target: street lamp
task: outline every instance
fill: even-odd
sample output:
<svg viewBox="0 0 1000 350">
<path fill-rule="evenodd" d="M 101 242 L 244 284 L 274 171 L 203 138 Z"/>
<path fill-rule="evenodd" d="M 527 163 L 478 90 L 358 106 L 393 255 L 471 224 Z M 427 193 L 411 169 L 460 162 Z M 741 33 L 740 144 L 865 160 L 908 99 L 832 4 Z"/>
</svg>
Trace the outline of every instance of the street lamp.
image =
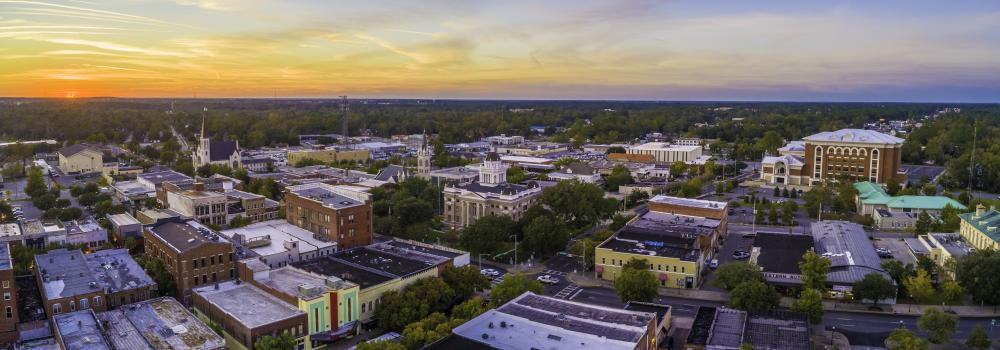
<svg viewBox="0 0 1000 350">
<path fill-rule="evenodd" d="M 513 235 L 509 236 L 514 238 L 514 264 L 516 268 L 516 266 L 518 262 L 517 257 L 517 235 Z"/>
<path fill-rule="evenodd" d="M 482 260 L 482 256 L 485 255 L 490 255 L 487 253 L 480 253 L 478 256 L 479 262 L 479 266 L 481 270 L 483 267 Z"/>
</svg>

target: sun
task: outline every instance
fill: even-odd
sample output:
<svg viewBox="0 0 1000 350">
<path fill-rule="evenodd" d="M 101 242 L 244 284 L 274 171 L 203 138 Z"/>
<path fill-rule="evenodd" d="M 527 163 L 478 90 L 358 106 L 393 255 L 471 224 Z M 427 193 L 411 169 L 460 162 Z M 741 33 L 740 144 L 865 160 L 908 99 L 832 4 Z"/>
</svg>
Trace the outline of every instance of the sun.
<svg viewBox="0 0 1000 350">
<path fill-rule="evenodd" d="M 64 98 L 71 99 L 75 99 L 77 96 L 77 92 L 73 91 L 68 91 L 70 92 L 65 92 L 63 95 Z"/>
</svg>

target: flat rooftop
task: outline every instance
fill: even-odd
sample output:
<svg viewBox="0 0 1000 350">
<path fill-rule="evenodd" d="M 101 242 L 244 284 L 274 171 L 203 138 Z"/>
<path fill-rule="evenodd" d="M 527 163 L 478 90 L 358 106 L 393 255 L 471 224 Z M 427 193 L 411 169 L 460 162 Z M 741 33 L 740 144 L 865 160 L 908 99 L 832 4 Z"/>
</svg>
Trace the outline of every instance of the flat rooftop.
<svg viewBox="0 0 1000 350">
<path fill-rule="evenodd" d="M 5 242 L 0 242 L 0 270 L 5 270 L 12 269 L 12 261 L 9 244 Z"/>
<path fill-rule="evenodd" d="M 940 245 L 942 249 L 946 250 L 954 257 L 958 258 L 966 255 L 975 250 L 967 241 L 958 234 L 952 233 L 931 233 L 930 236 L 932 236 L 936 242 Z"/>
<path fill-rule="evenodd" d="M 169 245 L 177 252 L 183 252 L 206 243 L 210 243 L 227 242 L 218 234 L 214 231 L 194 220 L 189 220 L 184 222 L 172 221 L 168 221 L 152 227 L 148 228 L 148 231 L 158 237 Z"/>
<path fill-rule="evenodd" d="M 277 290 L 289 296 L 306 300 L 310 300 L 320 296 L 326 293 L 326 287 L 329 278 L 334 282 L 348 283 L 336 277 L 326 277 L 291 266 L 285 266 L 283 267 L 269 270 L 265 280 L 257 279 L 257 281 L 261 283 Z"/>
<path fill-rule="evenodd" d="M 155 284 L 151 277 L 129 256 L 127 249 L 114 249 L 98 251 L 92 254 L 84 255 L 81 250 L 68 251 L 64 249 L 56 249 L 35 257 L 37 267 L 42 274 L 43 296 L 48 300 L 52 300 L 84 294 L 107 288 L 113 292 L 147 287 Z"/>
<path fill-rule="evenodd" d="M 442 250 L 413 244 L 395 240 L 377 243 L 367 246 L 366 248 L 388 254 L 408 259 L 416 260 L 431 265 L 438 265 L 446 262 L 455 257 L 462 255 L 462 253 Z"/>
<path fill-rule="evenodd" d="M 289 187 L 289 192 L 304 198 L 307 198 L 322 203 L 323 206 L 335 209 L 341 209 L 359 206 L 365 204 L 361 201 L 344 195 L 335 190 L 333 186 L 320 183 L 314 183 Z"/>
<path fill-rule="evenodd" d="M 744 342 L 752 344 L 756 349 L 769 349 L 784 350 L 807 349 L 811 348 L 808 318 L 804 314 L 777 310 L 767 314 L 750 314 L 745 326 L 743 334 Z"/>
<path fill-rule="evenodd" d="M 843 221 L 826 220 L 812 223 L 811 230 L 817 253 L 832 260 L 831 270 L 827 277 L 829 282 L 836 283 L 853 283 L 862 279 L 869 273 L 876 272 L 889 277 L 881 267 L 881 260 L 862 226 L 851 222 Z"/>
<path fill-rule="evenodd" d="M 628 311 L 567 301 L 551 297 L 541 296 L 527 292 L 502 306 L 489 311 L 455 328 L 453 333 L 462 337 L 498 349 L 578 349 L 592 347 L 603 349 L 634 349 L 646 334 L 648 325 L 651 321 L 655 322 L 656 313 Z"/>
<path fill-rule="evenodd" d="M 218 289 L 213 285 L 193 289 L 193 292 L 201 296 L 210 303 L 230 316 L 239 323 L 251 329 L 302 315 L 304 312 L 248 283 L 237 283 L 237 281 L 218 283 Z"/>
<path fill-rule="evenodd" d="M 685 145 L 677 145 L 664 142 L 650 142 L 634 146 L 629 149 L 642 150 L 654 150 L 669 151 L 690 152 L 702 148 L 701 146 Z"/>
<path fill-rule="evenodd" d="M 269 256 L 286 252 L 284 242 L 298 242 L 299 253 L 307 253 L 337 246 L 336 242 L 331 242 L 319 239 L 311 232 L 291 224 L 284 220 L 278 219 L 255 223 L 244 227 L 220 231 L 220 234 L 229 240 L 235 242 L 234 236 L 239 235 L 243 237 L 243 245 L 252 250 L 257 254 L 263 256 Z"/>
<path fill-rule="evenodd" d="M 171 170 L 164 170 L 166 171 L 153 172 L 142 174 L 137 175 L 138 178 L 149 182 L 155 185 L 161 184 L 162 182 L 173 181 L 193 180 L 192 178 L 184 174 Z"/>
<path fill-rule="evenodd" d="M 227 196 L 246 200 L 253 199 L 259 199 L 265 197 L 260 195 L 237 190 L 231 190 L 224 192 Z"/>
<path fill-rule="evenodd" d="M 706 200 L 689 198 L 685 198 L 662 195 L 657 195 L 650 199 L 649 202 L 696 208 L 721 210 L 727 207 L 728 203 L 724 202 Z M 695 145 L 690 147 L 696 147 Z"/>
<path fill-rule="evenodd" d="M 91 218 L 68 221 L 62 222 L 68 234 L 75 234 L 98 231 L 103 229 L 98 223 Z"/>
<path fill-rule="evenodd" d="M 53 318 L 54 326 L 57 334 L 59 335 L 66 350 L 111 350 L 112 346 L 104 337 L 101 330 L 100 323 L 91 309 L 55 315 Z"/>
<path fill-rule="evenodd" d="M 331 276 L 346 280 L 359 285 L 361 290 L 384 283 L 392 280 L 396 277 L 374 269 L 357 266 L 331 256 L 325 256 L 313 260 L 296 262 L 292 263 L 292 265 L 303 270 L 325 276 Z"/>
<path fill-rule="evenodd" d="M 739 310 L 726 308 L 718 308 L 708 337 L 706 345 L 710 346 L 718 346 L 735 348 L 739 348 L 743 342 L 743 331 L 747 316 L 747 312 Z"/>
<path fill-rule="evenodd" d="M 135 218 L 131 215 L 127 213 L 123 213 L 121 214 L 117 214 L 109 215 L 109 220 L 116 226 L 137 225 L 141 223 Z"/>
<path fill-rule="evenodd" d="M 0 237 L 12 237 L 19 236 L 22 234 L 20 226 L 16 223 L 5 223 L 0 225 Z"/>
<path fill-rule="evenodd" d="M 224 349 L 226 341 L 173 298 L 162 297 L 126 305 L 118 309 L 97 314 L 98 318 L 108 326 L 107 335 L 113 345 L 119 349 L 179 349 L 202 350 Z"/>
<path fill-rule="evenodd" d="M 388 253 L 379 250 L 366 247 L 359 247 L 338 252 L 332 255 L 334 258 L 349 262 L 367 268 L 374 269 L 399 277 L 406 277 L 437 266 L 420 260 Z"/>
<path fill-rule="evenodd" d="M 765 272 L 792 274 L 799 275 L 800 271 L 798 267 L 798 263 L 803 255 L 808 251 L 814 247 L 813 236 L 804 234 L 775 233 L 767 232 L 758 232 L 754 239 L 753 246 L 759 248 L 760 252 L 756 262 Z"/>
</svg>

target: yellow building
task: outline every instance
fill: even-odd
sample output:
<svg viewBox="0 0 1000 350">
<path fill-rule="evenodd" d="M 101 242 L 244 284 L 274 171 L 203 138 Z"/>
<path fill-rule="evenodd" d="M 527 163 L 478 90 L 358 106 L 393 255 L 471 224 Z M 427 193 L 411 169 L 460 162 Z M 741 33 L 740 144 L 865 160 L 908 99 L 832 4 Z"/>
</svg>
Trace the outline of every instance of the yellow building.
<svg viewBox="0 0 1000 350">
<path fill-rule="evenodd" d="M 625 265 L 633 258 L 646 261 L 649 271 L 655 274 L 662 287 L 691 289 L 700 287 L 701 282 L 701 273 L 706 262 L 712 258 L 712 246 L 718 236 L 719 220 L 650 211 L 631 221 L 614 235 L 599 245 L 595 251 L 595 271 L 598 278 L 613 281 L 620 275 Z"/>
<path fill-rule="evenodd" d="M 923 235 L 918 238 L 920 242 L 924 245 L 928 252 L 927 256 L 940 267 L 945 267 L 944 271 L 947 271 L 954 279 L 954 270 L 948 266 L 972 251 L 973 247 L 964 239 L 960 235 L 952 233 L 930 233 L 932 234 Z"/>
<path fill-rule="evenodd" d="M 310 159 L 328 163 L 347 161 L 364 162 L 368 161 L 370 157 L 369 150 L 365 149 L 324 149 L 320 150 L 310 150 L 288 151 L 288 164 L 294 166 L 303 160 Z"/>
<path fill-rule="evenodd" d="M 64 148 L 58 151 L 59 161 L 59 167 L 62 172 L 68 174 L 99 172 L 103 170 L 103 153 L 98 149 L 86 144 L 76 144 Z"/>
<path fill-rule="evenodd" d="M 1000 250 L 1000 213 L 994 208 L 987 208 L 981 204 L 976 207 L 975 212 L 960 214 L 961 222 L 959 234 L 975 248 L 981 250 L 989 249 Z"/>
</svg>

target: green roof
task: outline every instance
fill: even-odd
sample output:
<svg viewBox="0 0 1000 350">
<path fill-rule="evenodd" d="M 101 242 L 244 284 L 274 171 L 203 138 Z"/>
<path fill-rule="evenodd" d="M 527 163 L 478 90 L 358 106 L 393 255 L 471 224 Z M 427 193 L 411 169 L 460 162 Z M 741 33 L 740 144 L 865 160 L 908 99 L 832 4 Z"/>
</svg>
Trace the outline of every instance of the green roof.
<svg viewBox="0 0 1000 350">
<path fill-rule="evenodd" d="M 854 188 L 858 191 L 858 195 L 864 204 L 886 204 L 893 198 L 888 195 L 880 185 L 875 183 L 864 181 L 866 182 L 857 182 L 853 184 Z"/>
<path fill-rule="evenodd" d="M 890 208 L 907 209 L 941 210 L 949 205 L 956 209 L 965 211 L 967 207 L 958 202 L 953 199 L 942 196 L 919 196 L 915 195 L 889 196 L 879 184 L 865 181 L 852 184 L 858 191 L 863 203 L 867 205 L 885 205 Z"/>
<path fill-rule="evenodd" d="M 960 219 L 972 226 L 996 242 L 1000 242 L 1000 216 L 1000 212 L 991 208 L 978 217 L 975 212 L 959 214 Z"/>
</svg>

